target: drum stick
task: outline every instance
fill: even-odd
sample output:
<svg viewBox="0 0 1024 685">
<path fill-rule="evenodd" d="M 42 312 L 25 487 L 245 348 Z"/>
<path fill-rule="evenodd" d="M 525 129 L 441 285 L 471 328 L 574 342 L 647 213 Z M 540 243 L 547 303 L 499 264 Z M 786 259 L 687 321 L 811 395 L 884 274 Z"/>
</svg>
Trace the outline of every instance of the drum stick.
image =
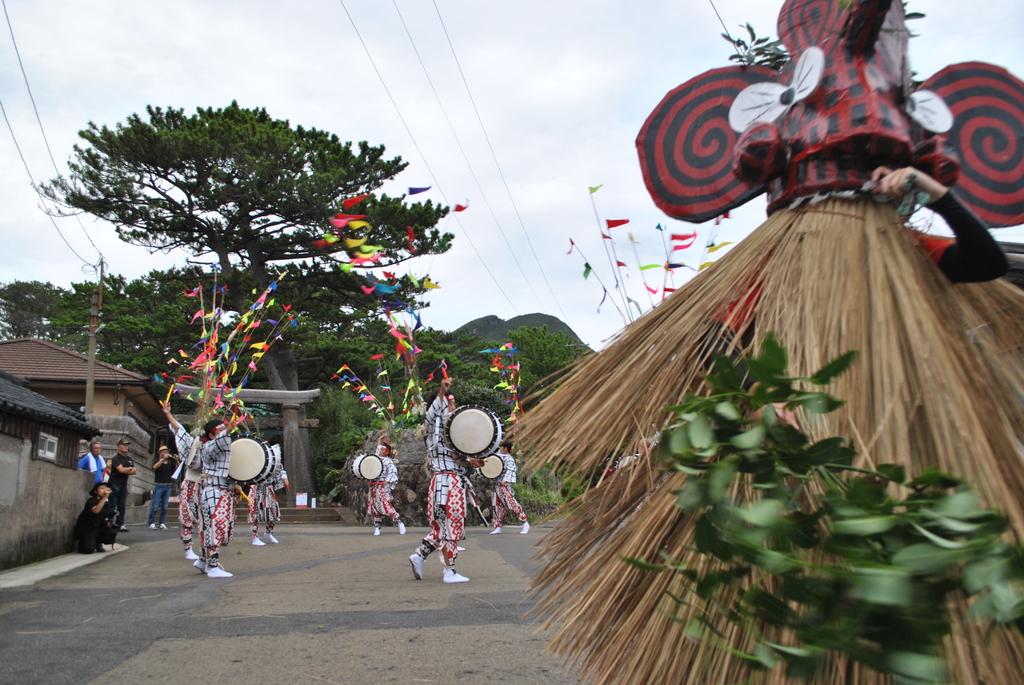
<svg viewBox="0 0 1024 685">
<path fill-rule="evenodd" d="M 176 384 L 172 383 L 169 388 L 163 404 L 166 405 L 168 404 L 170 400 L 175 388 L 175 385 Z"/>
<path fill-rule="evenodd" d="M 235 488 L 236 490 L 239 494 L 248 504 L 252 501 L 250 499 L 247 495 L 242 489 L 242 488 L 236 485 Z"/>
</svg>

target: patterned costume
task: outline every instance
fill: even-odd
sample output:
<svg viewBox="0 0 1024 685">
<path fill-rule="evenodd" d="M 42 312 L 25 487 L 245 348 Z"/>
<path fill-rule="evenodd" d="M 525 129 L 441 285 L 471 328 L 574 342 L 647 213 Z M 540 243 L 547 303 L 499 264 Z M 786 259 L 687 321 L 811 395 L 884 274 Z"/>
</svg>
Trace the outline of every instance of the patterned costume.
<svg viewBox="0 0 1024 685">
<path fill-rule="evenodd" d="M 504 473 L 495 485 L 492 498 L 493 512 L 493 526 L 495 530 L 500 529 L 505 516 L 510 513 L 516 516 L 521 523 L 527 522 L 527 517 L 522 507 L 515 498 L 514 485 L 517 481 L 517 466 L 511 453 L 499 451 L 496 455 L 501 458 L 505 468 Z"/>
<path fill-rule="evenodd" d="M 189 554 L 192 550 L 193 539 L 197 536 L 201 536 L 202 526 L 202 520 L 200 511 L 199 496 L 201 488 L 201 472 L 191 468 L 186 468 L 185 476 L 181 483 L 179 494 L 179 506 L 180 538 L 186 552 L 186 558 L 195 559 L 194 553 Z M 188 459 L 194 439 L 180 424 L 174 435 L 179 454 L 184 459 Z"/>
<path fill-rule="evenodd" d="M 259 537 L 259 524 L 263 523 L 268 534 L 272 534 L 276 523 L 280 521 L 280 507 L 275 491 L 283 486 L 283 479 L 279 480 L 273 476 L 264 482 L 250 485 L 248 491 L 248 520 L 251 530 L 251 534 L 254 539 Z M 275 475 L 279 470 L 275 469 Z"/>
<path fill-rule="evenodd" d="M 379 528 L 384 517 L 391 520 L 393 525 L 398 525 L 401 520 L 400 516 L 393 506 L 392 492 L 398 481 L 398 474 L 397 467 L 391 458 L 379 455 L 383 463 L 384 469 L 380 480 L 369 482 L 369 486 L 367 506 L 367 515 L 372 518 L 374 527 Z M 382 450 L 378 449 L 378 453 Z"/>
<path fill-rule="evenodd" d="M 431 497 L 427 513 L 431 531 L 422 541 L 416 553 L 425 559 L 439 547 L 452 567 L 458 555 L 458 542 L 462 540 L 465 522 L 466 508 L 465 494 L 461 480 L 461 468 L 451 450 L 443 441 L 443 428 L 450 414 L 446 400 L 438 395 L 432 402 L 425 415 L 429 464 L 432 475 L 429 491 Z"/>
<path fill-rule="evenodd" d="M 202 557 L 208 569 L 219 567 L 219 549 L 229 543 L 233 532 L 236 498 L 233 481 L 229 476 L 231 438 L 226 432 L 202 444 L 188 466 L 193 469 L 200 469 L 205 477 L 200 490 L 200 511 L 202 547 Z M 193 438 L 180 425 L 175 435 L 181 454 L 190 455 Z"/>
</svg>

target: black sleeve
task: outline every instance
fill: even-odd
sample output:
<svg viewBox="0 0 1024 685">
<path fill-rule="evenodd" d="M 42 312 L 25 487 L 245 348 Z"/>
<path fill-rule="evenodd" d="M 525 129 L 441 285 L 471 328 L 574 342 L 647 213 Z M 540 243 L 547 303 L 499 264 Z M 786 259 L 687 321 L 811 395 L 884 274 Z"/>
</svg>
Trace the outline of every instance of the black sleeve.
<svg viewBox="0 0 1024 685">
<path fill-rule="evenodd" d="M 954 283 L 983 282 L 996 279 L 1006 274 L 1009 269 L 1009 263 L 1002 249 L 992 236 L 987 227 L 966 207 L 959 202 L 951 190 L 942 197 L 928 206 L 944 219 L 956 236 L 956 242 L 945 251 L 939 260 L 938 265 L 941 271 Z"/>
</svg>

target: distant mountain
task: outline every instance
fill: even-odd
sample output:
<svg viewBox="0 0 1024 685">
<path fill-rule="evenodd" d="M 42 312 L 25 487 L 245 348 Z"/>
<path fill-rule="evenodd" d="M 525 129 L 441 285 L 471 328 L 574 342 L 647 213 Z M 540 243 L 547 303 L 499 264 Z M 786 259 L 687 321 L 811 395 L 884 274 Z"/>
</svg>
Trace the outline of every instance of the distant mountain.
<svg viewBox="0 0 1024 685">
<path fill-rule="evenodd" d="M 459 327 L 455 332 L 466 332 L 477 335 L 490 342 L 504 342 L 508 340 L 510 331 L 521 327 L 533 327 L 542 326 L 552 333 L 560 333 L 565 335 L 575 342 L 584 344 L 572 329 L 558 318 L 553 316 L 541 313 L 533 313 L 514 317 L 506 321 L 494 315 L 485 316 L 469 322 Z"/>
</svg>

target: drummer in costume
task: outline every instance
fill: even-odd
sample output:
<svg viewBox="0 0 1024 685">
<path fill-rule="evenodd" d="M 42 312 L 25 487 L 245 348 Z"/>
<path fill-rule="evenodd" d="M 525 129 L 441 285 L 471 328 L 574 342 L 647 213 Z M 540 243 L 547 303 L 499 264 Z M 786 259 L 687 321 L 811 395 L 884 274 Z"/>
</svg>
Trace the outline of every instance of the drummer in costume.
<svg viewBox="0 0 1024 685">
<path fill-rule="evenodd" d="M 391 519 L 393 525 L 397 526 L 401 535 L 406 533 L 405 525 L 393 504 L 392 492 L 398 481 L 398 472 L 397 467 L 392 457 L 393 446 L 386 434 L 381 436 L 376 449 L 376 455 L 380 458 L 383 465 L 383 470 L 379 480 L 369 482 L 367 509 L 367 515 L 373 519 L 373 536 L 379 536 L 381 523 L 384 517 Z"/>
<path fill-rule="evenodd" d="M 647 119 L 636 140 L 645 181 L 655 203 L 674 219 L 707 222 L 767 193 L 769 219 L 728 253 L 578 366 L 518 425 L 518 443 L 529 445 L 540 463 L 593 473 L 606 455 L 641 451 L 630 478 L 607 478 L 546 536 L 541 553 L 549 562 L 536 579 L 541 613 L 560 626 L 552 648 L 581 666 L 581 677 L 601 682 L 745 682 L 754 677 L 747 662 L 683 637 L 691 619 L 711 620 L 709 632 L 732 630 L 729 624 L 682 605 L 667 611 L 665 596 L 688 591 L 681 574 L 648 574 L 625 566 L 623 557 L 661 562 L 662 553 L 686 567 L 704 562 L 692 546 L 694 519 L 674 504 L 686 475 L 669 471 L 641 445 L 671 420 L 669 408 L 687 394 L 709 392 L 703 378 L 716 352 L 748 356 L 772 332 L 789 351 L 789 376 L 808 376 L 846 351 L 860 350 L 857 361 L 829 390 L 846 403 L 834 413 L 798 418 L 812 442 L 841 435 L 866 459 L 895 463 L 912 475 L 933 467 L 970 480 L 987 506 L 1002 508 L 1017 536 L 1024 534 L 1024 463 L 1017 457 L 1024 432 L 1024 363 L 1015 351 L 1024 318 L 1024 294 L 1005 281 L 958 285 L 998 277 L 1007 265 L 984 228 L 1024 224 L 1024 160 L 1019 153 L 1024 134 L 1024 83 L 1001 68 L 975 61 L 947 67 L 918 87 L 912 82 L 903 4 L 892 0 L 787 0 L 780 5 L 779 36 L 794 58 L 781 73 L 760 66 L 717 68 L 672 89 Z M 1002 627 L 990 631 L 956 608 L 951 615 L 951 682 L 1024 682 L 1024 638 Z M 906 228 L 906 215 L 924 204 L 948 220 L 956 239 L 939 240 Z M 824 666 L 807 682 L 874 682 L 874 676 L 855 663 Z M 585 533 L 592 521 L 615 521 L 613 529 Z M 766 683 L 781 682 L 778 670 L 763 677 Z M 743 634 L 725 647 L 747 645 Z"/>
<path fill-rule="evenodd" d="M 173 431 L 178 452 L 183 461 L 178 468 L 186 470 L 179 489 L 179 512 L 180 536 L 184 549 L 185 560 L 196 561 L 200 559 L 193 549 L 193 540 L 197 537 L 201 538 L 201 530 L 200 495 L 202 474 L 200 470 L 189 468 L 184 462 L 188 459 L 194 438 L 171 416 L 168 405 L 163 405 L 164 415 Z"/>
<path fill-rule="evenodd" d="M 280 506 L 275 492 L 287 488 L 287 475 L 280 460 L 276 460 L 270 478 L 257 483 L 250 484 L 247 495 L 248 501 L 248 520 L 251 530 L 251 545 L 256 546 L 262 546 L 266 544 L 259 535 L 259 525 L 263 522 L 266 532 L 266 541 L 272 544 L 278 544 L 279 540 L 273 534 L 275 524 L 281 520 Z"/>
<path fill-rule="evenodd" d="M 234 523 L 236 498 L 234 483 L 229 477 L 231 438 L 226 424 L 218 417 L 204 423 L 199 449 L 192 453 L 194 439 L 170 413 L 169 407 L 165 404 L 164 412 L 184 460 L 189 460 L 188 467 L 202 471 L 203 479 L 200 494 L 200 515 L 202 523 L 202 557 L 194 562 L 196 568 L 211 578 L 229 578 L 234 576 L 220 565 L 219 550 L 230 542 Z"/>
<path fill-rule="evenodd" d="M 461 477 L 465 464 L 475 468 L 482 465 L 482 460 L 470 458 L 463 461 L 444 442 L 443 431 L 450 414 L 447 395 L 452 381 L 446 378 L 442 382 L 438 392 L 431 402 L 425 415 L 427 449 L 430 469 L 432 476 L 429 489 L 428 518 L 431 530 L 414 553 L 409 558 L 414 577 L 418 580 L 422 579 L 425 560 L 439 548 L 445 564 L 442 579 L 444 583 L 457 583 L 468 582 L 469 578 L 457 573 L 455 565 L 458 554 L 458 543 L 462 538 L 465 524 L 466 502 Z"/>
<path fill-rule="evenodd" d="M 515 515 L 522 524 L 520 534 L 528 534 L 530 527 L 526 513 L 515 497 L 514 486 L 517 476 L 517 466 L 511 451 L 511 443 L 506 440 L 501 445 L 497 454 L 503 463 L 504 469 L 502 474 L 495 484 L 492 497 L 493 511 L 493 530 L 489 533 L 493 535 L 502 533 L 502 521 L 508 513 Z"/>
</svg>

